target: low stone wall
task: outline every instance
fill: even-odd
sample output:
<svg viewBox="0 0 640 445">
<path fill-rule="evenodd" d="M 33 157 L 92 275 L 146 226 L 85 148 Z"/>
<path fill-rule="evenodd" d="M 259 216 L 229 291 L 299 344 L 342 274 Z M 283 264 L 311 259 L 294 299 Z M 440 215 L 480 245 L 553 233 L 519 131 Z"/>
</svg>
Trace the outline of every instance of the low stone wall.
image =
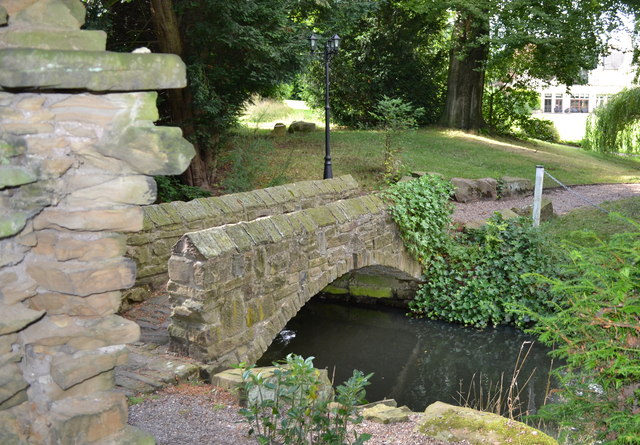
<svg viewBox="0 0 640 445">
<path fill-rule="evenodd" d="M 397 228 L 391 220 L 381 199 L 374 195 L 367 195 L 299 211 L 185 234 L 174 248 L 169 263 L 169 277 L 168 290 L 175 309 L 170 327 L 171 346 L 174 350 L 209 363 L 210 371 L 222 370 L 240 362 L 253 362 L 263 353 L 276 335 L 307 301 L 340 276 L 363 267 L 379 265 L 402 271 L 406 277 L 421 278 L 421 268 L 404 247 Z"/>
<path fill-rule="evenodd" d="M 137 277 L 135 287 L 125 292 L 123 303 L 125 307 L 131 302 L 143 300 L 152 290 L 164 285 L 168 282 L 167 264 L 171 255 L 171 249 L 185 233 L 228 224 L 254 220 L 262 217 L 286 213 L 319 206 L 330 202 L 355 196 L 359 192 L 358 183 L 349 175 L 327 180 L 312 180 L 241 193 L 231 194 L 218 197 L 196 199 L 189 202 L 174 202 L 144 207 L 144 223 L 142 231 L 128 236 L 127 243 L 127 256 L 133 259 L 137 266 Z"/>
</svg>

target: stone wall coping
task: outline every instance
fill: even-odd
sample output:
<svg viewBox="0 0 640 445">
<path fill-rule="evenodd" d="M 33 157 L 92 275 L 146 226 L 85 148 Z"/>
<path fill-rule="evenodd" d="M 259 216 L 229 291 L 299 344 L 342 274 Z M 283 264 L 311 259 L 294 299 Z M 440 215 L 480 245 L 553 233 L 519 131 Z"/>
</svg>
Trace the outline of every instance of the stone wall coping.
<svg viewBox="0 0 640 445">
<path fill-rule="evenodd" d="M 0 88 L 30 88 L 102 91 L 139 91 L 160 89 L 181 88 L 186 86 L 186 68 L 179 56 L 172 54 L 154 54 L 122 53 L 99 51 L 50 50 L 18 48 L 0 49 Z"/>
<path fill-rule="evenodd" d="M 205 259 L 210 259 L 229 252 L 240 252 L 252 250 L 256 245 L 276 243 L 282 239 L 306 232 L 313 233 L 323 227 L 355 220 L 363 216 L 381 212 L 386 208 L 385 203 L 376 195 L 367 195 L 333 202 L 319 207 L 311 208 L 272 217 L 266 217 L 247 222 L 243 222 L 186 233 L 182 238 L 189 241 L 189 254 L 194 255 L 194 250 Z M 185 247 L 181 241 L 173 249 L 174 254 L 180 255 Z"/>
<path fill-rule="evenodd" d="M 220 218 L 220 224 L 235 223 L 247 218 L 232 218 L 231 215 L 239 215 L 258 209 L 264 209 L 267 217 L 271 207 L 289 202 L 295 202 L 305 198 L 312 198 L 324 194 L 333 194 L 358 189 L 358 184 L 351 175 L 347 175 L 328 180 L 310 180 L 246 192 L 237 193 L 207 198 L 199 198 L 188 202 L 178 201 L 148 206 L 144 207 L 145 217 L 145 229 L 149 230 L 216 218 Z"/>
</svg>

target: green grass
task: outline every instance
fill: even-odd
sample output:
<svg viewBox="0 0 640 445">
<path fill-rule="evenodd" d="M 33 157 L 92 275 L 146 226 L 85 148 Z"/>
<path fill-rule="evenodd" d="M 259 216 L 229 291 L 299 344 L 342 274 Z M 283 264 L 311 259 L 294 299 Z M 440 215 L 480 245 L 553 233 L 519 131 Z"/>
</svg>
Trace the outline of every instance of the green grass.
<svg viewBox="0 0 640 445">
<path fill-rule="evenodd" d="M 512 139 L 498 139 L 467 134 L 463 132 L 431 128 L 401 133 L 395 141 L 401 148 L 401 158 L 406 167 L 406 171 L 421 171 L 438 172 L 448 178 L 461 177 L 473 179 L 487 177 L 515 176 L 535 180 L 535 165 L 542 164 L 550 174 L 568 185 L 583 184 L 640 182 L 640 160 L 585 152 L 573 147 L 537 141 L 523 141 Z M 372 189 L 383 186 L 383 133 L 375 130 L 362 131 L 337 129 L 331 131 L 331 151 L 334 176 L 350 174 L 365 188 Z M 274 140 L 276 150 L 270 162 L 273 168 L 283 165 L 286 159 L 290 159 L 285 176 L 291 181 L 322 178 L 324 161 L 324 133 L 320 127 L 316 132 L 304 134 L 298 133 Z M 545 181 L 545 187 L 557 186 L 549 181 Z"/>
<path fill-rule="evenodd" d="M 578 242 L 577 238 L 572 236 L 572 232 L 579 231 L 593 231 L 601 239 L 607 239 L 617 233 L 633 231 L 634 226 L 622 218 L 607 214 L 593 207 L 585 207 L 573 211 L 552 220 L 544 225 L 545 230 L 551 235 L 557 239 L 569 239 Z M 607 210 L 618 213 L 624 217 L 636 222 L 636 224 L 640 224 L 640 196 L 622 200 L 603 203 L 601 206 Z"/>
</svg>

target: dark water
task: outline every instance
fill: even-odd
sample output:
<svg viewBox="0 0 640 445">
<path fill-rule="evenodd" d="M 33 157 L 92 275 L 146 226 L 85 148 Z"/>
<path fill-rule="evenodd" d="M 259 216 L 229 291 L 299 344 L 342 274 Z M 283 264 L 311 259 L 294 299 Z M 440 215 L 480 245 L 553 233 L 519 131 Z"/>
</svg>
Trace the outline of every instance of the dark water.
<svg viewBox="0 0 640 445">
<path fill-rule="evenodd" d="M 266 366 L 290 353 L 315 357 L 314 365 L 319 368 L 328 368 L 330 377 L 335 370 L 335 384 L 340 383 L 350 377 L 354 368 L 367 373 L 373 372 L 372 384 L 366 388 L 368 401 L 392 398 L 418 412 L 436 400 L 459 405 L 459 391 L 472 400 L 474 392 L 478 396 L 482 384 L 485 401 L 488 387 L 499 384 L 502 373 L 505 389 L 509 386 L 522 343 L 534 340 L 514 328 L 505 327 L 477 330 L 443 322 L 407 318 L 404 310 L 381 307 L 345 305 L 325 302 L 315 297 L 292 319 L 260 360 L 257 366 Z M 523 411 L 528 408 L 531 412 L 543 402 L 550 362 L 546 348 L 535 342 L 519 378 L 521 388 L 535 367 L 535 372 L 521 395 Z M 473 380 L 476 385 L 469 392 Z"/>
</svg>

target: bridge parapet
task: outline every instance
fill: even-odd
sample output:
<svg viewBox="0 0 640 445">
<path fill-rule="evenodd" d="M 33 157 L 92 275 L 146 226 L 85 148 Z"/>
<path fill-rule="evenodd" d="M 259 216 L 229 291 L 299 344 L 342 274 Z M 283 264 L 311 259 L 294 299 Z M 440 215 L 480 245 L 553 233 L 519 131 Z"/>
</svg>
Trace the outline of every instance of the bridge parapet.
<svg viewBox="0 0 640 445">
<path fill-rule="evenodd" d="M 144 207 L 144 225 L 141 231 L 130 235 L 127 240 L 127 255 L 136 261 L 137 275 L 135 287 L 124 292 L 123 297 L 126 306 L 129 301 L 140 301 L 149 295 L 151 291 L 166 284 L 168 280 L 167 265 L 172 247 L 185 233 L 212 227 L 252 220 L 266 216 L 296 211 L 325 204 L 329 202 L 352 197 L 359 193 L 358 183 L 349 174 L 329 180 L 309 180 L 246 192 L 230 194 L 216 197 L 196 199 L 188 202 L 177 201 Z"/>
<path fill-rule="evenodd" d="M 169 291 L 174 307 L 170 332 L 172 349 L 209 363 L 211 372 L 242 362 L 252 363 L 260 357 L 277 334 L 307 301 L 340 276 L 363 267 L 378 265 L 391 267 L 417 279 L 421 276 L 421 267 L 407 252 L 382 200 L 374 194 L 338 201 L 323 206 L 185 234 L 175 246 L 169 262 Z"/>
</svg>

